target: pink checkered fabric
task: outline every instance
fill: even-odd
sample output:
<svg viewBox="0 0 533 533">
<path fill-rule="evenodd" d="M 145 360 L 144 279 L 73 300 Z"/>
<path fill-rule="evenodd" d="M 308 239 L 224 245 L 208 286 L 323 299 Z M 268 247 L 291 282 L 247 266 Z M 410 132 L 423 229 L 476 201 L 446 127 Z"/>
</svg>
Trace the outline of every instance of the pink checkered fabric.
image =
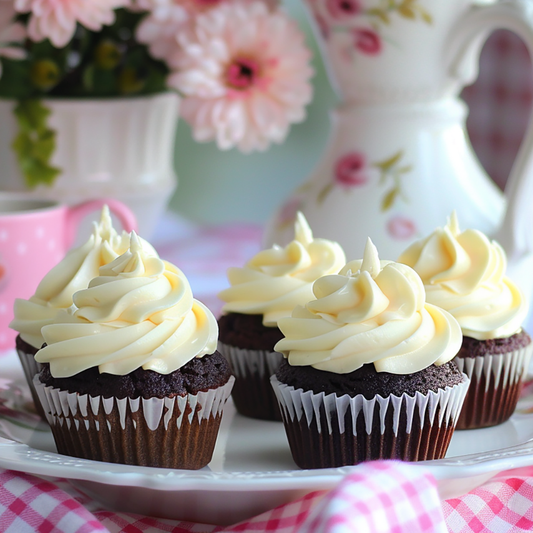
<svg viewBox="0 0 533 533">
<path fill-rule="evenodd" d="M 41 533 L 119 533 L 160 533 L 164 532 L 183 533 L 233 533 L 262 532 L 285 533 L 331 533 L 341 531 L 410 533 L 419 532 L 446 532 L 435 482 L 429 475 L 404 463 L 390 461 L 369 463 L 361 466 L 356 473 L 349 476 L 334 490 L 328 493 L 321 491 L 311 493 L 297 500 L 264 513 L 258 516 L 226 528 L 203 524 L 195 524 L 109 511 L 79 492 L 64 480 L 45 480 L 38 477 L 7 471 L 0 471 L 0 532 L 5 533 L 21 533 L 37 531 Z"/>
<path fill-rule="evenodd" d="M 284 533 L 405 533 L 440 532 L 461 533 L 482 532 L 495 533 L 533 531 L 533 466 L 502 473 L 485 484 L 462 497 L 440 502 L 437 493 L 435 479 L 421 470 L 404 463 L 390 461 L 363 464 L 330 492 L 313 492 L 302 498 L 235 525 L 226 528 L 203 524 L 197 524 L 109 511 L 79 492 L 64 480 L 49 480 L 10 471 L 0 471 L 0 532 L 5 533 L 164 533 L 253 533 L 261 532 Z"/>
<path fill-rule="evenodd" d="M 404 463 L 392 461 L 380 461 L 361 465 L 353 474 L 348 476 L 315 507 L 298 533 L 346 533 L 350 532 L 365 533 L 446 533 L 447 529 L 444 520 L 434 478 L 423 471 Z"/>
<path fill-rule="evenodd" d="M 290 503 L 276 508 L 251 519 L 227 528 L 215 530 L 226 533 L 233 532 L 243 533 L 252 532 L 264 532 L 287 533 L 303 532 L 305 529 L 304 521 L 309 517 L 311 509 L 321 500 L 326 493 L 323 491 L 319 491 L 308 494 L 302 498 Z M 314 532 L 319 533 L 319 529 Z"/>
<path fill-rule="evenodd" d="M 107 532 L 108 530 L 78 501 L 67 494 L 52 483 L 29 475 L 3 470 L 0 474 L 0 530 L 4 533 L 29 533 L 37 531 L 41 533 L 59 532 L 74 533 Z"/>
<path fill-rule="evenodd" d="M 533 531 L 533 467 L 529 467 L 505 472 L 495 477 L 487 483 L 460 498 L 452 499 L 443 502 L 443 511 L 450 533 L 492 532 L 493 533 Z"/>
</svg>

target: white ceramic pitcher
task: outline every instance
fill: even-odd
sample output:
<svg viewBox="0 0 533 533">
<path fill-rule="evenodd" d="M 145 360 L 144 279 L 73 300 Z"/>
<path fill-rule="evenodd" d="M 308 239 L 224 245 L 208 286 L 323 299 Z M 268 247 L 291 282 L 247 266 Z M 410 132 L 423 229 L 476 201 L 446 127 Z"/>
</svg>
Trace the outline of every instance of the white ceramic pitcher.
<svg viewBox="0 0 533 533">
<path fill-rule="evenodd" d="M 410 242 L 445 224 L 447 216 L 456 209 L 462 228 L 475 227 L 498 239 L 508 252 L 510 272 L 530 294 L 533 286 L 533 133 L 530 127 L 513 168 L 504 196 L 487 176 L 472 150 L 465 132 L 466 106 L 458 96 L 462 88 L 476 79 L 481 47 L 492 30 L 503 28 L 513 31 L 523 39 L 533 58 L 533 0 L 486 1 L 458 0 L 306 0 L 316 25 L 332 80 L 343 102 L 333 113 L 333 131 L 329 146 L 314 172 L 269 222 L 265 235 L 265 244 L 283 244 L 292 238 L 294 214 L 298 210 L 303 210 L 316 236 L 337 240 L 344 246 L 348 258 L 360 257 L 368 235 L 375 242 L 383 258 L 396 259 Z"/>
</svg>

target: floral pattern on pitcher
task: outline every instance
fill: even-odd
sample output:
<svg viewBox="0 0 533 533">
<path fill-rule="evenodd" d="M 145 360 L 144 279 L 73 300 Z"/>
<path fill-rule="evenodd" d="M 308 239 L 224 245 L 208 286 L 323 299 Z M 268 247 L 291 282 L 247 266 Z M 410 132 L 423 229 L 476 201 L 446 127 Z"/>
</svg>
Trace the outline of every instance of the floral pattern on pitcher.
<svg viewBox="0 0 533 533">
<path fill-rule="evenodd" d="M 339 186 L 346 190 L 348 190 L 366 185 L 368 181 L 368 166 L 366 161 L 366 157 L 362 152 L 356 151 L 348 152 L 336 161 L 333 173 L 333 179 L 318 193 L 317 200 L 319 204 L 324 201 L 335 186 Z"/>
<path fill-rule="evenodd" d="M 379 185 L 387 188 L 380 201 L 380 211 L 385 212 L 391 209 L 397 200 L 402 200 L 407 204 L 409 200 L 403 187 L 402 178 L 412 170 L 412 165 L 404 163 L 404 151 L 400 150 L 386 159 L 368 164 L 366 155 L 359 151 L 353 151 L 346 153 L 338 159 L 334 166 L 333 173 L 333 179 L 318 193 L 317 200 L 320 205 L 335 187 L 340 187 L 347 191 L 364 186 L 369 182 L 369 173 L 373 169 L 379 170 Z"/>
<path fill-rule="evenodd" d="M 418 231 L 415 222 L 411 219 L 403 215 L 393 215 L 386 223 L 387 232 L 394 240 L 405 240 L 413 238 L 417 235 Z"/>
<path fill-rule="evenodd" d="M 387 211 L 393 206 L 397 199 L 402 199 L 406 204 L 409 200 L 403 188 L 402 177 L 406 174 L 412 171 L 412 165 L 402 163 L 405 154 L 402 149 L 392 156 L 382 161 L 374 163 L 373 166 L 379 169 L 380 173 L 380 185 L 386 186 L 390 183 L 390 188 L 387 190 L 382 198 L 380 207 L 383 212 Z"/>
<path fill-rule="evenodd" d="M 405 19 L 414 21 L 421 20 L 427 24 L 432 24 L 433 20 L 431 15 L 422 5 L 422 0 L 379 0 L 371 7 L 363 0 L 326 0 L 322 2 L 318 0 L 308 0 L 317 25 L 323 38 L 328 40 L 333 33 L 344 33 L 349 37 L 350 45 L 343 50 L 343 55 L 347 60 L 351 60 L 353 51 L 369 56 L 379 55 L 382 51 L 387 40 L 383 30 L 394 22 L 393 16 L 397 16 Z"/>
</svg>

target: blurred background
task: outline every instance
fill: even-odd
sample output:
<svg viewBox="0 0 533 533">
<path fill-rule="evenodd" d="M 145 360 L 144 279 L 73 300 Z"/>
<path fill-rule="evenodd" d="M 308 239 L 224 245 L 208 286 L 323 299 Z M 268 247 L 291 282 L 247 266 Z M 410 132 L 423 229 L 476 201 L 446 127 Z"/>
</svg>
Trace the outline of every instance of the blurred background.
<svg viewBox="0 0 533 533">
<path fill-rule="evenodd" d="M 178 187 L 170 203 L 170 209 L 196 222 L 215 223 L 243 221 L 264 224 L 287 196 L 306 179 L 323 153 L 330 132 L 329 111 L 336 105 L 336 97 L 327 79 L 322 61 L 306 14 L 299 0 L 285 0 L 286 8 L 306 34 L 308 43 L 314 55 L 314 98 L 307 110 L 306 122 L 293 126 L 285 143 L 271 147 L 267 152 L 244 155 L 235 149 L 223 152 L 213 143 L 201 144 L 193 141 L 188 125 L 183 120 L 179 122 L 175 152 Z M 475 83 L 464 90 L 462 95 L 471 109 L 467 125 L 472 144 L 481 162 L 491 177 L 503 188 L 527 125 L 533 97 L 533 76 L 530 60 L 525 46 L 514 34 L 503 30 L 494 33 L 487 42 L 481 54 L 479 77 Z"/>
</svg>

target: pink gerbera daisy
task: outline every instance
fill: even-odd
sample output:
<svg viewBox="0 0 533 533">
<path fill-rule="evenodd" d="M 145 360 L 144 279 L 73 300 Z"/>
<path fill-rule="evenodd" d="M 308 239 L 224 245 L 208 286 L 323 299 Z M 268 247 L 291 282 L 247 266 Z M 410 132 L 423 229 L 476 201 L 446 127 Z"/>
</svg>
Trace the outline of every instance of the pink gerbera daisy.
<svg viewBox="0 0 533 533">
<path fill-rule="evenodd" d="M 48 38 L 54 46 L 60 48 L 66 45 L 73 36 L 78 22 L 92 31 L 99 31 L 103 25 L 108 25 L 113 23 L 115 19 L 114 9 L 128 5 L 130 0 L 14 0 L 15 9 L 23 14 L 30 11 L 31 15 L 28 26 L 28 33 L 30 38 L 35 41 L 39 41 Z"/>
<path fill-rule="evenodd" d="M 304 43 L 304 38 L 296 24 L 280 11 L 272 11 L 262 2 L 224 4 L 196 17 L 196 23 L 189 33 L 179 37 L 183 50 L 176 64 L 178 68 L 169 76 L 169 83 L 186 96 L 182 105 L 182 115 L 192 125 L 194 138 L 198 141 L 216 140 L 220 149 L 228 149 L 236 146 L 244 152 L 266 149 L 271 142 L 281 143 L 286 137 L 290 124 L 305 119 L 305 105 L 311 101 L 312 89 L 309 81 L 312 73 L 309 63 L 311 55 Z"/>
<path fill-rule="evenodd" d="M 19 46 L 13 46 L 17 43 L 21 43 L 26 37 L 26 32 L 23 24 L 12 22 L 16 14 L 11 1 L 0 0 L 0 57 L 4 57 L 14 59 L 21 59 L 25 57 L 25 52 L 23 48 Z M 2 73 L 2 65 L 0 61 L 0 78 Z"/>
<path fill-rule="evenodd" d="M 177 36 L 182 32 L 187 30 L 187 25 L 193 24 L 196 16 L 224 4 L 235 2 L 250 2 L 254 0 L 137 0 L 135 6 L 150 12 L 139 25 L 136 31 L 136 39 L 140 42 L 147 45 L 153 57 L 163 60 L 172 67 L 175 63 L 176 55 L 179 50 Z M 277 0 L 263 0 L 270 9 L 277 5 Z"/>
<path fill-rule="evenodd" d="M 136 39 L 140 42 L 147 45 L 152 56 L 162 60 L 172 65 L 172 60 L 178 46 L 176 37 L 180 31 L 183 31 L 185 25 L 190 19 L 190 13 L 182 3 L 175 0 L 143 0 L 143 3 L 137 4 L 148 10 L 149 14 L 145 17 L 139 25 L 136 31 Z"/>
</svg>

